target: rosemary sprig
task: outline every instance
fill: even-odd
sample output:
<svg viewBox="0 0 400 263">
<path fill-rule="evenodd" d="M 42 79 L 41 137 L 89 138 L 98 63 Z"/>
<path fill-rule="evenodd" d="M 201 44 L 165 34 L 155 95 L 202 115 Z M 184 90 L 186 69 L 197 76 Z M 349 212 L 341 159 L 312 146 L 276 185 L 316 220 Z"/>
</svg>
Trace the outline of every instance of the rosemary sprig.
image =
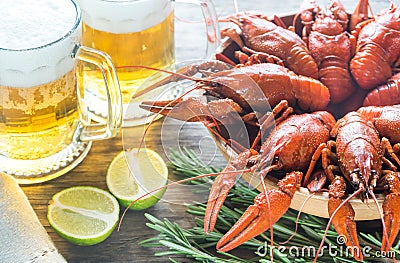
<svg viewBox="0 0 400 263">
<path fill-rule="evenodd" d="M 203 220 L 206 205 L 201 203 L 187 204 L 187 212 L 194 215 L 195 227 L 188 229 L 183 229 L 177 224 L 171 222 L 167 219 L 161 220 L 149 214 L 145 215 L 150 222 L 147 226 L 159 232 L 158 236 L 143 240 L 140 244 L 146 247 L 164 247 L 165 251 L 155 253 L 155 256 L 167 256 L 180 255 L 199 262 L 270 262 L 270 251 L 270 232 L 268 231 L 240 245 L 241 251 L 240 255 L 234 255 L 235 251 L 228 253 L 215 251 L 215 245 L 227 230 L 231 228 L 249 205 L 253 204 L 254 197 L 258 194 L 257 190 L 252 189 L 240 181 L 230 192 L 225 205 L 221 209 L 214 232 L 204 235 Z M 300 228 L 290 241 L 283 245 L 280 244 L 287 240 L 294 233 L 297 211 L 290 209 L 273 227 L 274 231 L 274 248 L 273 253 L 274 262 L 282 263 L 299 262 L 312 262 L 314 255 L 321 241 L 327 223 L 325 219 L 302 213 L 298 222 Z M 192 150 L 183 148 L 182 152 L 174 151 L 170 157 L 170 165 L 177 175 L 185 178 L 208 173 L 214 173 L 220 170 L 213 167 L 207 167 Z M 360 243 L 364 252 L 364 262 L 391 262 L 393 255 L 400 255 L 400 241 L 395 243 L 392 254 L 382 257 L 380 253 L 381 241 L 380 233 L 359 233 Z M 331 226 L 325 244 L 326 251 L 318 258 L 318 262 L 356 262 L 345 247 L 338 242 L 338 235 Z M 198 185 L 213 181 L 209 178 L 203 178 L 191 182 Z M 176 258 L 170 258 L 171 262 L 178 262 Z"/>
</svg>

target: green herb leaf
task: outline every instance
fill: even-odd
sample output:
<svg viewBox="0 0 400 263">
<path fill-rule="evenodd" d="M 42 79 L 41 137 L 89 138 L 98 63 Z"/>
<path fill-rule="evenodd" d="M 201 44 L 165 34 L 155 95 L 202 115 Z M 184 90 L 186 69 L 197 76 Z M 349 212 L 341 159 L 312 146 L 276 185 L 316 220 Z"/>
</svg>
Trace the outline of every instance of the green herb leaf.
<svg viewBox="0 0 400 263">
<path fill-rule="evenodd" d="M 249 205 L 253 204 L 255 198 L 258 194 L 257 190 L 249 188 L 244 182 L 239 181 L 231 190 L 224 205 L 219 213 L 215 231 L 206 235 L 203 228 L 205 209 L 206 205 L 201 203 L 187 204 L 187 212 L 193 215 L 196 226 L 189 229 L 184 229 L 166 219 L 161 220 L 149 214 L 144 214 L 150 222 L 145 225 L 159 232 L 158 236 L 147 239 L 140 242 L 142 246 L 152 247 L 157 246 L 168 250 L 155 253 L 156 256 L 165 256 L 174 255 L 176 258 L 169 258 L 171 262 L 178 262 L 176 257 L 190 258 L 199 262 L 271 262 L 270 253 L 256 253 L 259 251 L 270 250 L 270 230 L 246 242 L 239 247 L 241 252 L 239 256 L 235 250 L 228 253 L 219 252 L 215 250 L 215 245 L 222 236 L 237 220 L 243 213 Z M 298 211 L 290 210 L 274 225 L 274 248 L 273 252 L 274 262 L 286 263 L 297 262 L 312 262 L 326 228 L 327 220 L 302 213 L 298 221 L 298 231 L 294 233 Z M 171 153 L 169 165 L 179 177 L 187 178 L 207 173 L 214 173 L 221 170 L 213 167 L 207 167 L 192 150 L 184 148 L 180 151 L 175 151 Z M 352 256 L 345 253 L 346 248 L 337 243 L 337 234 L 331 226 L 323 246 L 330 246 L 330 251 L 324 251 L 325 253 L 318 258 L 318 262 L 356 262 Z M 377 258 L 372 256 L 379 252 L 382 241 L 370 234 L 358 233 L 364 247 L 369 246 L 369 252 L 370 258 L 364 258 L 364 262 L 377 262 Z M 212 182 L 211 178 L 204 178 L 191 182 L 195 184 L 203 184 L 207 182 Z M 393 251 L 399 254 L 400 240 L 394 247 Z M 283 245 L 282 243 L 293 235 L 292 239 Z M 385 258 L 390 262 L 391 258 Z M 292 254 L 297 251 L 297 255 Z"/>
</svg>

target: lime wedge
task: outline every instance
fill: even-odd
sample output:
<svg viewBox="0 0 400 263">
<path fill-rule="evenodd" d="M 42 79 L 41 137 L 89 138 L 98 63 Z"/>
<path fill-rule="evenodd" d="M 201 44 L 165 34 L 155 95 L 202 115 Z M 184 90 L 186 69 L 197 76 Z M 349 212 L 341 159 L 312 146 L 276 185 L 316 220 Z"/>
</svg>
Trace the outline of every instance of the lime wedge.
<svg viewBox="0 0 400 263">
<path fill-rule="evenodd" d="M 127 207 L 132 204 L 131 209 L 134 210 L 142 210 L 150 207 L 156 204 L 162 197 L 165 191 L 165 188 L 161 189 L 142 198 L 133 203 L 132 202 L 149 192 L 167 184 L 168 178 L 168 169 L 166 164 L 159 154 L 152 150 L 143 148 L 139 150 L 135 148 L 128 151 L 120 152 L 112 161 L 107 172 L 106 180 L 109 190 L 119 201 L 122 206 Z"/>
<path fill-rule="evenodd" d="M 49 204 L 47 217 L 50 224 L 55 231 L 64 238 L 74 244 L 86 246 L 96 244 L 102 242 L 112 233 L 116 226 L 119 218 L 119 205 L 116 199 L 108 192 L 95 187 L 85 186 L 78 186 L 65 189 L 55 194 Z"/>
</svg>

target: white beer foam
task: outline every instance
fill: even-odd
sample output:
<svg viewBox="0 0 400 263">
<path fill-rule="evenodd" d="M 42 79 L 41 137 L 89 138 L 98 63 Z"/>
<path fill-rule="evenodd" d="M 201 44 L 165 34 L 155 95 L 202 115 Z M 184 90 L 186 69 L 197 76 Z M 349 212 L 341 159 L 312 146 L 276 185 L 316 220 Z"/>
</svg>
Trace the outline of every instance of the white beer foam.
<svg viewBox="0 0 400 263">
<path fill-rule="evenodd" d="M 120 34 L 121 33 L 138 32 L 154 26 L 165 20 L 168 15 L 172 12 L 173 8 L 172 1 L 168 0 L 97 0 L 77 0 L 82 10 L 83 22 L 95 29 L 107 32 Z"/>
<path fill-rule="evenodd" d="M 16 87 L 30 87 L 52 81 L 63 75 L 74 67 L 74 63 L 70 55 L 76 43 L 79 43 L 81 32 L 80 26 L 67 37 L 66 37 L 79 19 L 74 3 L 70 0 L 0 0 L 0 16 L 2 21 L 0 25 L 0 85 Z"/>
</svg>

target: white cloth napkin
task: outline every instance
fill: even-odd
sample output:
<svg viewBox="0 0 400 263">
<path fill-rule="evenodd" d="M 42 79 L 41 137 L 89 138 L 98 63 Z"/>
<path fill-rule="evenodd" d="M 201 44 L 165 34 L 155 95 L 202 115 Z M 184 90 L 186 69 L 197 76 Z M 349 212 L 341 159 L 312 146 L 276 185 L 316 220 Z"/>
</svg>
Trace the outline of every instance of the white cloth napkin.
<svg viewBox="0 0 400 263">
<path fill-rule="evenodd" d="M 18 263 L 25 262 L 47 262 L 51 263 L 66 262 L 62 255 L 58 253 L 56 248 L 47 233 L 45 229 L 41 224 L 26 196 L 13 177 L 0 173 L 0 257 L 2 262 L 14 262 Z"/>
</svg>

